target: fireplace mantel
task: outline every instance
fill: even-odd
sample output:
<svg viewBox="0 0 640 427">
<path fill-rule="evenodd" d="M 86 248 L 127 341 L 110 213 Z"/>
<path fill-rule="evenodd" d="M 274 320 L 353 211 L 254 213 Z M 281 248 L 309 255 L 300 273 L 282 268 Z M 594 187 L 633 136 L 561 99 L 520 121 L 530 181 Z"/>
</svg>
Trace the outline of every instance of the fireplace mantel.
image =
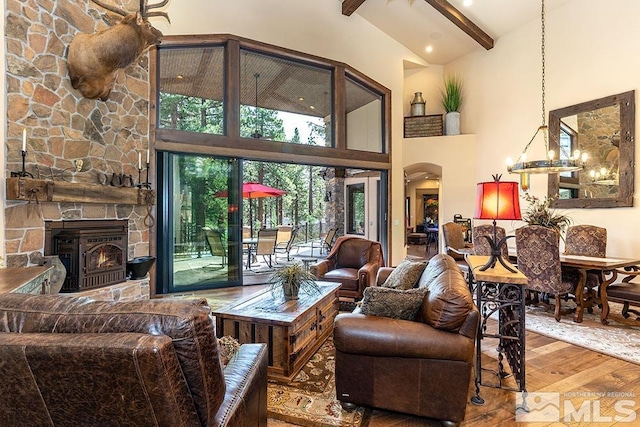
<svg viewBox="0 0 640 427">
<path fill-rule="evenodd" d="M 117 187 L 95 184 L 45 180 L 20 177 L 6 178 L 6 196 L 8 200 L 15 200 L 49 202 L 101 203 L 140 205 L 155 205 L 155 190 L 140 188 Z"/>
</svg>

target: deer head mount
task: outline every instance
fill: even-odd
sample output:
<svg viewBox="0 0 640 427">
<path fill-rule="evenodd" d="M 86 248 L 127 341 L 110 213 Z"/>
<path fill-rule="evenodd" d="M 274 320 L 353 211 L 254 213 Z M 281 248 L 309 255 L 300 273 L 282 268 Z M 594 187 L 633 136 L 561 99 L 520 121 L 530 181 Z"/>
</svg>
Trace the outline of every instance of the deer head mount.
<svg viewBox="0 0 640 427">
<path fill-rule="evenodd" d="M 140 0 L 140 11 L 135 13 L 128 13 L 114 6 L 105 4 L 100 0 L 90 0 L 105 9 L 124 17 L 119 22 L 109 28 L 94 34 L 78 34 L 72 41 L 69 47 L 67 61 L 68 69 L 72 87 L 80 91 L 84 97 L 91 99 L 99 98 L 104 101 L 108 99 L 119 69 L 126 67 L 137 59 L 139 55 L 151 46 L 159 44 L 163 34 L 148 23 L 148 17 L 159 16 L 166 18 L 169 22 L 169 16 L 164 12 L 151 10 L 165 6 L 169 0 L 164 0 L 156 4 L 148 5 L 146 0 Z"/>
</svg>

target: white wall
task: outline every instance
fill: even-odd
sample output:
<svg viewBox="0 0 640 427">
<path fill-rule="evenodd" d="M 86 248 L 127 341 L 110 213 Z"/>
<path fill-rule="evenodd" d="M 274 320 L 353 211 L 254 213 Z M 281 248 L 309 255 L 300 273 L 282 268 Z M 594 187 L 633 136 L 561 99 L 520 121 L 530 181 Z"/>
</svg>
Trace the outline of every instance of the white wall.
<svg viewBox="0 0 640 427">
<path fill-rule="evenodd" d="M 640 2 L 633 0 L 574 0 L 555 10 L 547 11 L 546 22 L 546 103 L 547 111 L 630 90 L 638 90 L 640 71 L 640 25 Z M 467 97 L 462 122 L 463 129 L 471 127 L 477 135 L 477 181 L 486 180 L 493 173 L 504 173 L 503 179 L 517 180 L 517 175 L 507 175 L 504 159 L 508 156 L 517 157 L 542 121 L 541 112 L 541 89 L 540 18 L 497 40 L 494 48 L 489 51 L 478 50 L 448 65 L 447 70 L 459 71 L 464 78 Z M 608 209 L 572 209 L 565 212 L 571 216 L 576 224 L 595 224 L 608 228 L 608 255 L 625 257 L 640 256 L 640 240 L 637 236 L 640 225 L 640 207 Z M 547 175 L 532 176 L 530 193 L 540 196 L 546 195 Z M 531 159 L 544 157 L 544 147 L 531 145 L 527 155 Z M 640 137 L 638 112 L 636 108 L 636 140 Z M 635 185 L 637 195 L 640 189 L 637 178 L 640 171 L 637 167 Z M 638 164 L 640 150 L 637 146 L 635 163 Z M 638 197 L 634 196 L 634 203 L 638 205 Z"/>
<path fill-rule="evenodd" d="M 391 108 L 394 115 L 392 123 L 392 148 L 393 162 L 390 180 L 392 186 L 390 220 L 392 230 L 390 248 L 394 265 L 399 263 L 406 253 L 404 245 L 404 189 L 402 159 L 402 139 L 403 123 L 401 113 L 404 107 L 403 90 L 403 61 L 407 60 L 419 64 L 425 64 L 421 59 L 355 13 L 350 18 L 341 14 L 341 2 L 337 0 L 233 0 L 172 0 L 166 9 L 171 19 L 171 25 L 154 17 L 153 24 L 167 35 L 208 34 L 228 33 L 346 63 L 388 88 L 392 91 Z"/>
</svg>

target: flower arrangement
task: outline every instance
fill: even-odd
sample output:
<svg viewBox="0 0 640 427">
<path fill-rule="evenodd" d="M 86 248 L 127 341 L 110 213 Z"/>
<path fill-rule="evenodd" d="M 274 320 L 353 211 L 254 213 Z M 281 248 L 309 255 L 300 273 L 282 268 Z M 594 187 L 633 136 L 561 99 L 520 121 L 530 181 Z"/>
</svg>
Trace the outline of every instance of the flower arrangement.
<svg viewBox="0 0 640 427">
<path fill-rule="evenodd" d="M 429 207 L 438 207 L 439 205 L 439 203 L 437 199 L 431 199 L 431 198 L 426 200 L 426 206 Z"/>
<path fill-rule="evenodd" d="M 559 212 L 551 207 L 552 202 L 558 198 L 546 196 L 542 199 L 525 192 L 523 198 L 530 203 L 526 211 L 523 215 L 523 220 L 531 225 L 538 225 L 557 230 L 561 236 L 571 224 L 573 220 L 568 216 Z"/>
</svg>

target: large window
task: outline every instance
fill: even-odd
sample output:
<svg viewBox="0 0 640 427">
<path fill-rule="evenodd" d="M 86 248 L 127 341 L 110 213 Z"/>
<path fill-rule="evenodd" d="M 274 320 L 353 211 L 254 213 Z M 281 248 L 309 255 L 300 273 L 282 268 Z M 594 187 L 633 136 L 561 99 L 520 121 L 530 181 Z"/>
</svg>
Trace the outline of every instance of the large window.
<svg viewBox="0 0 640 427">
<path fill-rule="evenodd" d="M 331 145 L 331 126 L 332 106 L 331 102 L 332 82 L 332 71 L 280 58 L 241 49 L 240 60 L 240 137 L 324 146 Z"/>
<path fill-rule="evenodd" d="M 223 99 L 224 77 L 223 67 L 224 63 L 224 47 L 199 47 L 197 48 L 174 48 L 168 49 L 160 56 L 159 97 L 160 112 L 159 116 L 158 127 L 162 128 L 214 134 L 224 134 L 224 104 Z"/>
<path fill-rule="evenodd" d="M 168 35 L 155 52 L 157 106 L 153 102 L 151 108 L 156 116 L 155 137 L 160 140 L 159 149 L 175 149 L 175 147 L 162 146 L 162 142 L 287 153 L 304 163 L 316 163 L 318 157 L 327 158 L 326 165 L 348 167 L 369 167 L 373 164 L 380 169 L 390 169 L 389 138 L 390 90 L 344 64 L 227 35 L 203 36 L 201 41 L 178 38 L 174 44 Z M 311 150 L 303 148 L 283 148 L 273 142 L 318 147 Z M 208 138 L 188 136 L 184 131 L 209 134 Z M 337 153 L 318 149 L 350 151 L 355 154 Z M 229 155 L 228 151 L 219 151 L 215 154 Z"/>
</svg>

